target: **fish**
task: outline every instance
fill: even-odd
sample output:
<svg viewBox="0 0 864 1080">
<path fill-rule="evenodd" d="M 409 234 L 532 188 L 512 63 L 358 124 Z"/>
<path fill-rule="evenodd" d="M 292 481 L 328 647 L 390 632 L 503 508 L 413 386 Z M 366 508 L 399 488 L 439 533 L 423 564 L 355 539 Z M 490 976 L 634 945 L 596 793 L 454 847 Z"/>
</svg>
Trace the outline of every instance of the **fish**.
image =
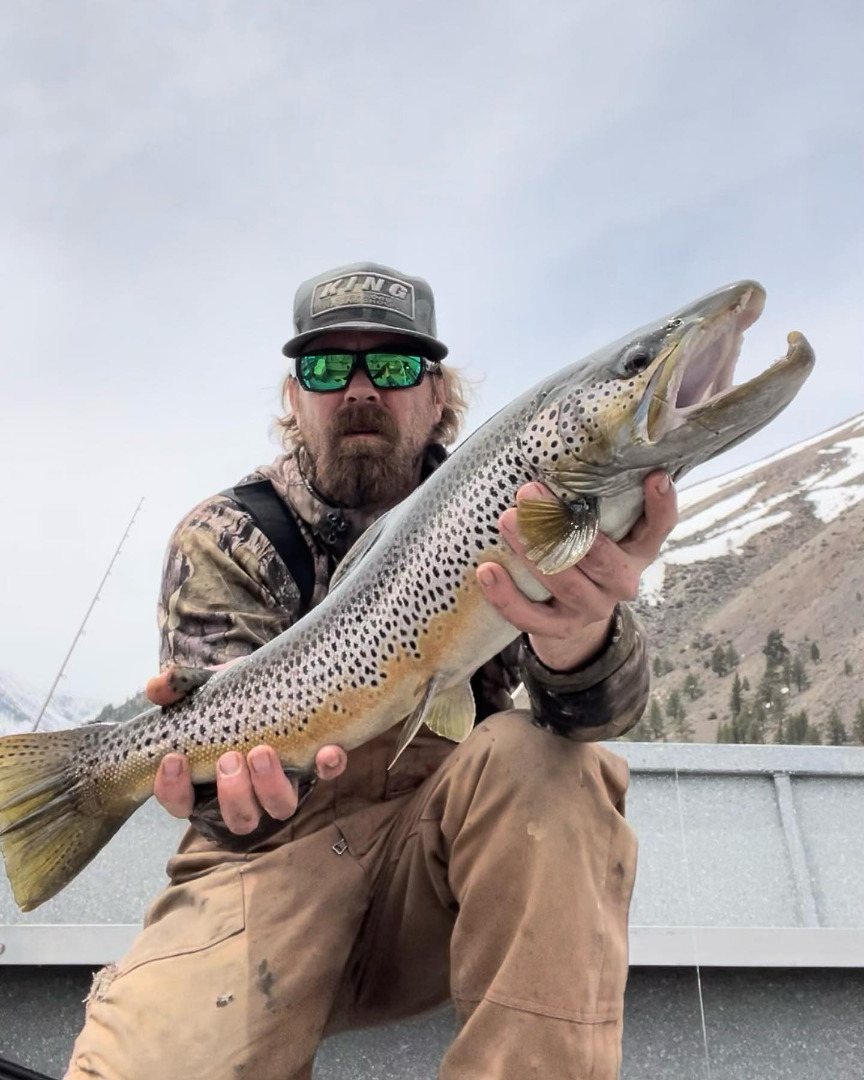
<svg viewBox="0 0 864 1080">
<path fill-rule="evenodd" d="M 411 495 L 376 521 L 353 546 L 336 572 L 327 597 L 298 622 L 252 654 L 217 672 L 175 706 L 150 708 L 131 720 L 0 738 L 0 849 L 16 903 L 28 912 L 62 890 L 152 794 L 157 765 L 169 751 L 186 754 L 194 783 L 213 781 L 219 756 L 269 743 L 288 775 L 310 778 L 317 750 L 330 743 L 350 751 L 402 721 L 397 758 L 423 724 L 445 738 L 460 743 L 474 726 L 475 710 L 469 679 L 474 672 L 520 634 L 487 600 L 476 579 L 477 567 L 488 560 L 502 565 L 529 599 L 544 601 L 551 593 L 504 541 L 497 524 L 524 484 L 539 480 L 549 497 L 519 500 L 516 522 L 528 559 L 546 576 L 578 564 L 601 530 L 615 541 L 625 536 L 643 512 L 643 478 L 662 468 L 674 479 L 759 431 L 793 400 L 815 364 L 813 350 L 800 332 L 788 334 L 786 355 L 739 386 L 732 381 L 744 333 L 761 315 L 766 291 L 755 281 L 741 281 L 714 292 L 544 378 L 481 426 Z"/>
</svg>

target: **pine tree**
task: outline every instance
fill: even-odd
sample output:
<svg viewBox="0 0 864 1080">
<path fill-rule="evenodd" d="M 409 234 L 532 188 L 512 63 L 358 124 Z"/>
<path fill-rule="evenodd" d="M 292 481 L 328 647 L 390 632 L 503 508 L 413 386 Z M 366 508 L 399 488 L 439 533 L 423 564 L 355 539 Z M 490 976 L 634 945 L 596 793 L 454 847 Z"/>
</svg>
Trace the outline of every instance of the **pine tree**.
<svg viewBox="0 0 864 1080">
<path fill-rule="evenodd" d="M 692 742 L 695 733 L 693 728 L 687 719 L 686 713 L 682 706 L 672 723 L 671 731 L 674 741 L 681 742 Z"/>
<path fill-rule="evenodd" d="M 806 744 L 817 745 L 822 745 L 822 738 L 818 729 L 814 725 L 809 725 L 807 729 L 806 735 L 804 740 Z"/>
<path fill-rule="evenodd" d="M 847 658 L 844 662 L 844 674 L 847 676 L 851 676 L 853 673 L 853 667 L 851 661 Z"/>
<path fill-rule="evenodd" d="M 751 688 L 749 680 L 747 676 L 744 676 L 742 680 L 742 688 L 744 692 L 749 692 Z"/>
<path fill-rule="evenodd" d="M 821 659 L 821 654 L 818 646 L 815 641 L 811 643 L 810 652 L 810 656 L 813 663 L 819 663 Z"/>
<path fill-rule="evenodd" d="M 728 674 L 729 668 L 726 651 L 721 644 L 718 643 L 713 650 L 711 661 L 711 668 L 717 676 L 722 677 Z"/>
<path fill-rule="evenodd" d="M 652 667 L 653 673 L 655 677 L 660 677 L 663 672 L 662 665 L 662 661 L 659 655 L 655 655 Z"/>
<path fill-rule="evenodd" d="M 826 725 L 826 742 L 828 745 L 837 746 L 845 745 L 848 741 L 848 734 L 837 707 L 833 705 L 829 712 Z"/>
<path fill-rule="evenodd" d="M 730 641 L 726 647 L 726 659 L 728 668 L 731 669 L 738 666 L 740 659 L 739 655 L 733 643 Z"/>
<path fill-rule="evenodd" d="M 692 702 L 705 694 L 698 676 L 694 673 L 689 673 L 685 678 L 682 688 L 684 693 Z"/>
<path fill-rule="evenodd" d="M 790 716 L 786 723 L 786 742 L 790 745 L 800 745 L 805 744 L 809 727 L 809 723 L 807 714 L 805 710 L 802 710 Z"/>
<path fill-rule="evenodd" d="M 766 658 L 767 669 L 772 670 L 780 666 L 789 654 L 789 651 L 783 640 L 783 632 L 777 629 L 770 631 L 767 637 L 766 643 L 762 651 Z"/>
<path fill-rule="evenodd" d="M 810 684 L 806 671 L 804 663 L 800 656 L 796 656 L 792 663 L 791 672 L 791 679 L 799 693 L 803 690 L 808 688 Z"/>
<path fill-rule="evenodd" d="M 666 735 L 665 724 L 662 710 L 659 702 L 656 697 L 652 697 L 648 712 L 648 725 L 651 739 L 658 741 L 663 741 Z"/>
<path fill-rule="evenodd" d="M 733 718 L 741 714 L 743 702 L 742 681 L 738 672 L 736 671 L 733 682 L 730 698 L 730 707 Z"/>
<path fill-rule="evenodd" d="M 764 705 L 761 701 L 757 700 L 750 711 L 750 716 L 749 723 L 745 730 L 745 737 L 744 741 L 750 743 L 764 743 L 768 725 L 767 713 Z"/>
<path fill-rule="evenodd" d="M 852 733 L 855 740 L 864 746 L 864 699 L 859 699 L 852 727 Z"/>
</svg>

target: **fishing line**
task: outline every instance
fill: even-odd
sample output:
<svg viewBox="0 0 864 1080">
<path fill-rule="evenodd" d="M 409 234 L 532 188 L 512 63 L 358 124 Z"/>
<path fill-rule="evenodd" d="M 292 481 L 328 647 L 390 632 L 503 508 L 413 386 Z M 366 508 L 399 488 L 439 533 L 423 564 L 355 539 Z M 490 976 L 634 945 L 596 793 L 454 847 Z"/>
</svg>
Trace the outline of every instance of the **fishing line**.
<svg viewBox="0 0 864 1080">
<path fill-rule="evenodd" d="M 712 1080 L 711 1067 L 704 1000 L 694 921 L 695 906 L 692 892 L 688 851 L 684 823 L 678 768 L 677 762 L 674 766 L 676 796 L 685 868 L 685 879 L 691 942 L 696 973 L 697 985 L 705 1058 L 707 1080 Z"/>
</svg>

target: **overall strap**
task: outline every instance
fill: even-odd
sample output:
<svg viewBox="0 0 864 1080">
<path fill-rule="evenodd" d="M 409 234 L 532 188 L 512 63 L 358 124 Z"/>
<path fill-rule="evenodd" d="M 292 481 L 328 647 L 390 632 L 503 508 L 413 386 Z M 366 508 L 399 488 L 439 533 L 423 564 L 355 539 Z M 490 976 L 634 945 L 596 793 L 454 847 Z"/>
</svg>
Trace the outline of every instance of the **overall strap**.
<svg viewBox="0 0 864 1080">
<path fill-rule="evenodd" d="M 315 586 L 315 568 L 313 555 L 293 513 L 277 493 L 269 479 L 263 479 L 239 484 L 221 492 L 249 514 L 255 524 L 271 544 L 288 569 L 300 592 L 301 606 L 301 616 L 309 610 Z"/>
</svg>

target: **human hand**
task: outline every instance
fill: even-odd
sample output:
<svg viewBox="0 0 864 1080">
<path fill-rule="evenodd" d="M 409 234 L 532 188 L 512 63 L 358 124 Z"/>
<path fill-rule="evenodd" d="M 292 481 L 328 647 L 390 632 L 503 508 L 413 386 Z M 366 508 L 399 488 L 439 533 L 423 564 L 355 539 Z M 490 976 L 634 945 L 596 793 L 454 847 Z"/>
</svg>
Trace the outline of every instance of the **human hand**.
<svg viewBox="0 0 864 1080">
<path fill-rule="evenodd" d="M 499 520 L 501 530 L 510 547 L 551 594 L 549 601 L 533 602 L 518 589 L 505 569 L 496 563 L 485 563 L 478 567 L 478 578 L 488 600 L 517 628 L 529 634 L 532 648 L 543 664 L 553 670 L 566 671 L 582 666 L 602 650 L 609 633 L 611 617 L 617 604 L 637 597 L 641 572 L 655 560 L 663 543 L 677 522 L 677 503 L 675 489 L 665 472 L 649 474 L 644 483 L 644 513 L 628 535 L 617 543 L 599 532 L 589 551 L 577 564 L 558 574 L 544 575 L 525 556 L 518 532 L 515 508 L 506 511 Z M 521 487 L 516 500 L 555 498 L 543 485 L 532 483 Z"/>
<path fill-rule="evenodd" d="M 216 785 L 219 808 L 226 826 L 233 834 L 245 835 L 255 830 L 265 810 L 275 820 L 285 820 L 295 814 L 298 804 L 297 783 L 285 775 L 275 749 L 263 744 L 251 749 L 246 756 L 236 751 L 229 751 L 221 756 L 217 763 Z M 158 802 L 175 817 L 189 817 L 195 805 L 195 794 L 187 758 L 181 753 L 169 753 L 160 762 L 154 785 L 154 794 Z M 173 704 L 185 697 L 183 677 L 177 678 L 177 669 L 169 669 L 148 682 L 146 691 L 150 701 L 163 706 Z M 316 773 L 320 779 L 333 779 L 344 771 L 348 760 L 345 751 L 329 744 L 318 751 L 315 758 Z M 224 663 L 214 670 L 230 666 Z"/>
</svg>

